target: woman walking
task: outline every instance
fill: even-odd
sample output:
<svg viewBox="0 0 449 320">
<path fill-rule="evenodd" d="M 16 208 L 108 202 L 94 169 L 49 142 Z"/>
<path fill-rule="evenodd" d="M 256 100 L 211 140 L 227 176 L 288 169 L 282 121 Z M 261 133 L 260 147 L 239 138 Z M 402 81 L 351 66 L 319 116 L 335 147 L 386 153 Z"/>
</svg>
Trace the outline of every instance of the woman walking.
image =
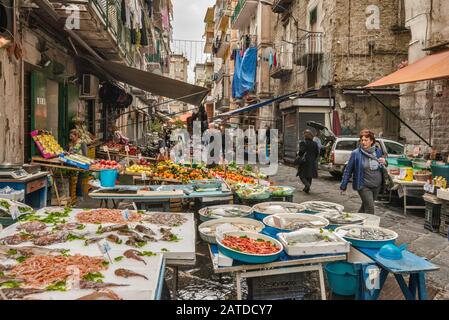
<svg viewBox="0 0 449 320">
<path fill-rule="evenodd" d="M 315 135 L 309 130 L 305 130 L 303 134 L 304 134 L 304 140 L 300 142 L 299 147 L 299 151 L 296 163 L 298 166 L 298 172 L 297 176 L 299 176 L 301 180 L 305 187 L 303 190 L 304 192 L 309 193 L 311 188 L 313 178 L 317 178 L 318 176 L 317 159 L 319 155 L 319 148 L 317 144 L 313 141 Z"/>
<path fill-rule="evenodd" d="M 353 177 L 353 189 L 359 193 L 362 203 L 359 213 L 375 214 L 375 208 L 374 203 L 377 198 L 384 183 L 383 169 L 387 166 L 387 162 L 382 156 L 382 151 L 375 146 L 375 138 L 374 133 L 368 130 L 362 130 L 360 133 L 360 147 L 352 152 L 351 157 L 345 170 L 342 182 L 340 188 L 344 193 L 347 189 L 347 186 L 352 175 Z"/>
</svg>

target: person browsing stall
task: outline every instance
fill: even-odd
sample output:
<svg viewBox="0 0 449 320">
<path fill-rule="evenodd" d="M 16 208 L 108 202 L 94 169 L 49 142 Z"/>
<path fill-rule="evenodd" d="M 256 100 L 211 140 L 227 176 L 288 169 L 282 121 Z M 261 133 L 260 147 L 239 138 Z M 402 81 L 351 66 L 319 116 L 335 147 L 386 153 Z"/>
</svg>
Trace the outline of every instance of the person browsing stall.
<svg viewBox="0 0 449 320">
<path fill-rule="evenodd" d="M 353 176 L 353 189 L 359 193 L 362 203 L 359 213 L 375 214 L 375 207 L 374 203 L 379 195 L 382 186 L 385 182 L 383 172 L 384 168 L 388 165 L 386 160 L 382 157 L 382 152 L 375 144 L 376 142 L 374 133 L 369 130 L 362 130 L 360 133 L 360 144 L 358 148 L 352 152 L 350 159 L 346 167 L 340 187 L 342 193 L 346 191 L 349 181 Z"/>
</svg>

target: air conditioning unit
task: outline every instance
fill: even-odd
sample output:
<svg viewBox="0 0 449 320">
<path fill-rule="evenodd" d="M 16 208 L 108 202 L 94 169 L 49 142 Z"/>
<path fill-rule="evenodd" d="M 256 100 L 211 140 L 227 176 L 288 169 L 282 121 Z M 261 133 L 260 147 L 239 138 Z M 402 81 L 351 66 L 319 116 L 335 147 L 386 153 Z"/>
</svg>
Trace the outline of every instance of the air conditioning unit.
<svg viewBox="0 0 449 320">
<path fill-rule="evenodd" d="M 97 77 L 93 75 L 89 74 L 83 74 L 82 79 L 80 98 L 96 98 L 98 94 L 99 86 L 99 81 Z"/>
</svg>

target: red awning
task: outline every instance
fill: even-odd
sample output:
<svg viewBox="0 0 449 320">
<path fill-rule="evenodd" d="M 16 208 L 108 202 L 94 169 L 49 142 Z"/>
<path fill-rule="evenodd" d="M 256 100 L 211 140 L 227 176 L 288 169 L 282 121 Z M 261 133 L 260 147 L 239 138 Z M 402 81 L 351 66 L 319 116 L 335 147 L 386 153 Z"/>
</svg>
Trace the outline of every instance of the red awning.
<svg viewBox="0 0 449 320">
<path fill-rule="evenodd" d="M 430 55 L 395 72 L 385 77 L 366 86 L 366 88 L 382 87 L 428 80 L 434 80 L 438 79 L 449 78 L 449 51 L 445 51 L 431 55 Z"/>
</svg>

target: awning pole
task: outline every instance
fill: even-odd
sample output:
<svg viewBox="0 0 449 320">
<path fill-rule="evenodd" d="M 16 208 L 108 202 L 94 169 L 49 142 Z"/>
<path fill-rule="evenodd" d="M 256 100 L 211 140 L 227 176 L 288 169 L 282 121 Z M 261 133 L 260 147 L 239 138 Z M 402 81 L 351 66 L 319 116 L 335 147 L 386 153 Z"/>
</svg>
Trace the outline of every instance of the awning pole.
<svg viewBox="0 0 449 320">
<path fill-rule="evenodd" d="M 416 136 L 430 147 L 432 148 L 432 145 L 426 140 L 418 133 L 404 121 L 395 113 L 391 109 L 390 107 L 389 107 L 375 95 L 370 91 L 368 89 L 366 92 L 372 97 L 376 100 L 385 108 L 396 118 L 404 125 L 413 132 Z"/>
</svg>

